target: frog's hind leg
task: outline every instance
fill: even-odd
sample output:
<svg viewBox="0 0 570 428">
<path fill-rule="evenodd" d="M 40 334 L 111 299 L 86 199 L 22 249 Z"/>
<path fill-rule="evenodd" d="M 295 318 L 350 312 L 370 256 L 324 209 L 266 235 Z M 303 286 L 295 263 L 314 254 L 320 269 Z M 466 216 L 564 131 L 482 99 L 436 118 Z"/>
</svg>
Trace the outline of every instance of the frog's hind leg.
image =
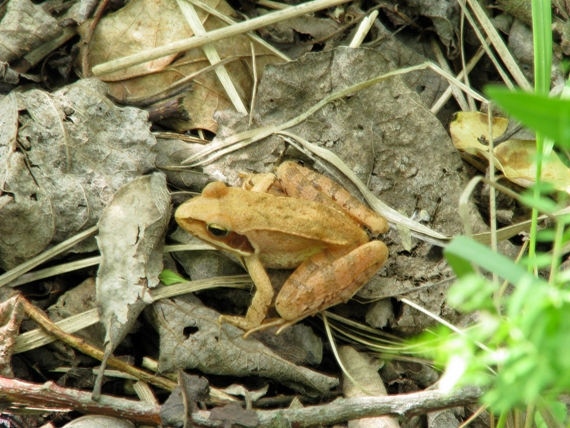
<svg viewBox="0 0 570 428">
<path fill-rule="evenodd" d="M 326 250 L 314 255 L 305 261 L 293 274 L 287 281 L 277 297 L 275 306 L 281 317 L 288 321 L 296 320 L 315 314 L 336 304 L 348 301 L 380 268 L 388 256 L 388 248 L 380 241 L 371 241 L 350 251 L 344 250 Z"/>
<path fill-rule="evenodd" d="M 289 196 L 316 201 L 331 206 L 341 209 L 345 212 L 357 222 L 366 226 L 375 234 L 384 233 L 388 231 L 389 227 L 385 218 L 367 207 L 354 197 L 345 189 L 337 183 L 322 175 L 291 162 L 285 162 L 279 166 L 277 174 L 282 185 Z"/>
</svg>

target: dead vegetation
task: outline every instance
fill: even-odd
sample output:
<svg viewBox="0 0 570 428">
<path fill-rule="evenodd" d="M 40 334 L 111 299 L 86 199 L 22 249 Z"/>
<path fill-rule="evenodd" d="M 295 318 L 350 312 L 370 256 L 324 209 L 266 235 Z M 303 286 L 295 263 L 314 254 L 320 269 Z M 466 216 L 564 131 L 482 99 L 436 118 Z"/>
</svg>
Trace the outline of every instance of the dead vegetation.
<svg viewBox="0 0 570 428">
<path fill-rule="evenodd" d="M 98 5 L 53 1 L 6 0 L 0 8 L 0 59 L 3 63 L 0 105 L 0 280 L 1 306 L 0 399 L 4 426 L 61 426 L 81 414 L 111 416 L 145 425 L 264 426 L 281 422 L 298 426 L 329 425 L 369 417 L 378 426 L 450 426 L 477 414 L 478 389 L 465 389 L 447 396 L 433 387 L 441 374 L 402 340 L 435 324 L 434 315 L 463 328 L 475 317 L 458 313 L 446 305 L 446 291 L 454 277 L 440 250 L 454 236 L 468 232 L 484 243 L 491 241 L 486 219 L 488 188 L 477 187 L 473 197 L 462 195 L 473 175 L 485 173 L 490 158 L 513 186 L 526 186 L 534 177 L 520 153 L 532 156 L 533 136 L 510 128 L 505 119 L 495 118 L 492 138 L 487 127 L 488 101 L 481 95 L 483 84 L 497 82 L 529 89 L 532 76 L 532 37 L 527 13 L 508 4 L 471 1 L 347 2 L 343 0 L 317 0 L 297 5 L 270 1 L 133 0 L 112 12 L 105 0 Z M 244 338 L 242 329 L 218 321 L 220 314 L 243 314 L 249 305 L 251 281 L 238 264 L 177 228 L 172 219 L 172 209 L 212 181 L 241 186 L 243 173 L 270 173 L 286 159 L 296 159 L 332 178 L 390 221 L 390 231 L 380 236 L 391 254 L 384 265 L 350 302 L 275 335 L 271 330 Z M 500 251 L 514 257 L 518 249 L 506 239 L 524 230 L 526 214 L 511 196 L 498 199 Z M 567 10 L 557 7 L 555 31 L 557 62 L 567 53 Z M 570 176 L 566 164 L 554 158 L 546 167 L 559 187 L 567 189 Z M 291 271 L 268 271 L 273 285 L 283 284 Z M 490 415 L 483 413 L 471 426 L 486 426 Z M 561 85 L 562 75 L 553 70 L 553 84 Z M 489 139 L 501 143 L 489 154 Z"/>
</svg>

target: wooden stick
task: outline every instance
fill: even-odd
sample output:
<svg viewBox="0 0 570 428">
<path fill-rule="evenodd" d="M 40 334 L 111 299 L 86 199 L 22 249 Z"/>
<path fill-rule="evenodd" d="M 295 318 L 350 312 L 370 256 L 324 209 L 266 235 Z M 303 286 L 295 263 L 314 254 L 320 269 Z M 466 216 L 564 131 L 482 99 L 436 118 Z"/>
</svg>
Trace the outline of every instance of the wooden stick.
<svg viewBox="0 0 570 428">
<path fill-rule="evenodd" d="M 104 352 L 97 348 L 89 344 L 82 339 L 73 335 L 67 333 L 60 328 L 43 313 L 23 297 L 20 297 L 25 313 L 34 321 L 51 334 L 74 348 L 100 361 L 103 359 Z M 161 376 L 154 375 L 139 369 L 111 355 L 107 362 L 108 366 L 112 367 L 131 375 L 150 384 L 166 390 L 171 391 L 178 385 L 174 382 Z"/>
<path fill-rule="evenodd" d="M 41 384 L 26 382 L 20 380 L 0 377 L 0 401 L 16 403 L 35 408 L 50 408 L 59 407 L 63 409 L 77 411 L 86 414 L 101 414 L 129 420 L 137 423 L 156 426 L 161 424 L 159 413 L 160 409 L 159 405 L 126 399 L 103 394 L 98 402 L 91 400 L 91 392 L 61 387 L 51 381 Z"/>
</svg>

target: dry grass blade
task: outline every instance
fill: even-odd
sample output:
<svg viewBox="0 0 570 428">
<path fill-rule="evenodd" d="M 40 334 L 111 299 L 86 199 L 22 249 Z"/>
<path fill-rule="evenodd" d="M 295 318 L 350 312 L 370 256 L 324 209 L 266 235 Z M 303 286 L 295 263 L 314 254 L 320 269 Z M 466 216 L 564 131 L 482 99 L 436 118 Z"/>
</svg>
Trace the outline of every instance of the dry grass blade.
<svg viewBox="0 0 570 428">
<path fill-rule="evenodd" d="M 177 296 L 189 293 L 218 287 L 241 288 L 251 288 L 251 278 L 247 275 L 238 275 L 236 276 L 220 277 L 194 281 L 190 281 L 169 286 L 161 286 L 150 291 L 154 301 Z M 14 353 L 19 353 L 35 349 L 57 340 L 55 337 L 51 336 L 42 329 L 35 329 L 19 335 L 16 340 Z M 100 320 L 97 309 L 92 309 L 65 319 L 55 323 L 60 328 L 67 333 L 72 333 L 95 324 Z"/>
<path fill-rule="evenodd" d="M 166 56 L 176 54 L 227 38 L 248 32 L 298 16 L 341 4 L 347 2 L 347 0 L 315 0 L 315 1 L 304 3 L 300 5 L 266 15 L 213 31 L 201 36 L 196 36 L 142 52 L 95 66 L 92 70 L 93 76 L 99 76 L 111 73 L 133 66 L 157 59 Z"/>
<path fill-rule="evenodd" d="M 335 358 L 344 375 L 355 385 L 363 392 L 367 395 L 374 396 L 374 394 L 365 389 L 346 369 L 341 359 L 332 333 L 328 322 L 326 314 L 323 312 L 321 315 L 325 328 L 328 339 Z"/>
<path fill-rule="evenodd" d="M 83 259 L 31 272 L 24 274 L 7 284 L 10 287 L 15 287 L 35 281 L 55 276 L 61 274 L 75 271 L 81 269 L 99 264 L 101 259 L 100 255 L 99 256 Z M 191 251 L 216 250 L 215 248 L 207 244 L 182 244 L 178 245 L 164 246 L 164 252 Z"/>
<path fill-rule="evenodd" d="M 52 258 L 56 255 L 61 253 L 73 247 L 79 242 L 96 234 L 98 230 L 98 226 L 94 226 L 55 246 L 49 250 L 42 253 L 37 256 L 6 272 L 0 276 L 0 288 L 37 266 Z"/>
<path fill-rule="evenodd" d="M 479 49 L 476 53 L 467 64 L 464 71 L 463 69 L 457 76 L 457 80 L 464 80 L 465 72 L 470 73 L 478 62 L 483 56 L 485 54 L 485 50 L 483 48 L 479 48 Z M 437 114 L 450 98 L 453 91 L 453 87 L 450 83 L 450 85 L 440 97 L 433 105 L 430 110 L 432 113 Z"/>
<path fill-rule="evenodd" d="M 230 25 L 238 24 L 238 22 L 227 16 L 221 13 L 217 10 L 209 5 L 198 0 L 188 0 L 188 2 L 214 16 Z M 289 57 L 255 34 L 250 32 L 244 34 L 251 40 L 257 43 L 277 56 L 287 62 L 292 61 Z M 289 8 L 290 7 L 279 3 L 278 4 L 283 6 L 287 6 L 282 9 Z"/>
<path fill-rule="evenodd" d="M 370 15 L 363 19 L 358 28 L 357 32 L 354 36 L 349 46 L 349 47 L 353 48 L 360 47 L 366 36 L 370 30 L 373 25 L 376 18 L 379 14 L 377 10 L 374 10 Z"/>
<path fill-rule="evenodd" d="M 101 259 L 100 255 L 88 258 L 43 269 L 27 273 L 22 275 L 15 280 L 7 284 L 10 287 L 15 287 L 42 279 L 52 277 L 57 275 L 74 271 L 99 264 Z"/>
<path fill-rule="evenodd" d="M 38 328 L 19 335 L 16 340 L 14 350 L 14 354 L 20 353 L 35 349 L 53 342 L 57 340 L 54 336 L 49 335 L 46 331 L 40 328 Z M 70 317 L 56 323 L 57 326 L 67 333 L 73 333 L 95 324 L 99 321 L 99 315 L 97 309 L 93 309 Z"/>
<path fill-rule="evenodd" d="M 336 155 L 330 151 L 326 149 L 313 144 L 293 134 L 286 132 L 281 132 L 281 134 L 287 137 L 290 144 L 296 145 L 295 141 L 299 143 L 302 147 L 315 154 L 320 158 L 325 160 L 333 165 L 340 171 L 356 186 L 370 206 L 377 212 L 385 217 L 390 222 L 394 224 L 402 225 L 413 231 L 412 235 L 427 242 L 440 246 L 444 246 L 451 238 L 437 232 L 417 222 L 410 219 L 387 205 L 377 198 L 346 164 Z"/>
<path fill-rule="evenodd" d="M 301 123 L 329 103 L 366 88 L 374 84 L 398 75 L 408 72 L 427 68 L 425 63 L 420 65 L 411 67 L 406 69 L 394 71 L 363 82 L 358 83 L 342 90 L 338 91 L 323 99 L 301 114 L 286 122 L 278 125 L 264 127 L 246 131 L 232 136 L 221 141 L 217 144 L 213 144 L 209 147 L 184 160 L 182 164 L 197 166 L 209 163 L 219 158 L 224 155 L 248 146 L 269 136 L 297 125 Z"/>
<path fill-rule="evenodd" d="M 481 25 L 504 63 L 519 86 L 526 90 L 530 90 L 532 87 L 522 72 L 499 34 L 489 19 L 489 18 L 477 0 L 467 0 L 477 19 Z M 472 27 L 476 33 L 485 48 L 484 38 L 480 34 L 479 30 L 470 13 L 465 6 L 465 0 L 459 1 L 459 3 L 462 8 Z M 507 86 L 513 86 L 509 78 L 503 75 L 501 67 L 490 50 L 488 52 L 489 57 L 494 63 L 497 69 L 502 76 Z"/>
<path fill-rule="evenodd" d="M 248 114 L 247 110 L 236 88 L 231 79 L 227 70 L 223 65 L 214 69 L 219 79 L 235 109 L 242 114 Z M 195 35 L 199 36 L 207 33 L 199 18 L 193 5 L 183 0 L 176 0 L 179 7 Z M 210 63 L 214 65 L 222 61 L 213 44 L 208 44 L 203 46 L 203 50 Z"/>
<path fill-rule="evenodd" d="M 447 73 L 452 74 L 452 70 L 451 70 L 443 53 L 441 50 L 440 45 L 436 42 L 435 38 L 431 37 L 430 40 L 430 44 L 438 62 L 441 68 L 447 72 Z M 453 93 L 454 97 L 456 101 L 459 105 L 462 111 L 470 111 L 470 108 L 466 99 L 464 95 L 457 86 L 451 84 L 449 88 L 450 88 Z"/>
<path fill-rule="evenodd" d="M 181 164 L 196 166 L 207 164 L 227 154 L 245 147 L 271 135 L 285 130 L 301 123 L 329 103 L 369 87 L 375 84 L 391 78 L 397 76 L 420 70 L 430 69 L 452 82 L 465 92 L 474 98 L 482 102 L 487 102 L 487 100 L 450 74 L 444 71 L 433 63 L 427 62 L 421 64 L 393 71 L 359 83 L 338 91 L 326 97 L 307 110 L 296 117 L 284 123 L 277 125 L 264 127 L 246 131 L 232 136 L 215 144 L 184 160 Z"/>
<path fill-rule="evenodd" d="M 456 333 L 464 336 L 466 335 L 464 331 L 435 314 L 427 310 L 421 306 L 409 300 L 409 299 L 404 298 L 400 301 L 423 313 L 428 316 L 437 321 L 441 324 L 447 327 Z M 480 348 L 490 353 L 494 352 L 481 342 L 475 342 Z"/>
<path fill-rule="evenodd" d="M 408 345 L 404 345 L 401 338 L 389 334 L 382 331 L 337 315 L 326 310 L 327 321 L 331 329 L 339 336 L 348 342 L 361 344 L 376 352 L 381 352 L 388 355 L 397 355 L 406 352 Z"/>
</svg>

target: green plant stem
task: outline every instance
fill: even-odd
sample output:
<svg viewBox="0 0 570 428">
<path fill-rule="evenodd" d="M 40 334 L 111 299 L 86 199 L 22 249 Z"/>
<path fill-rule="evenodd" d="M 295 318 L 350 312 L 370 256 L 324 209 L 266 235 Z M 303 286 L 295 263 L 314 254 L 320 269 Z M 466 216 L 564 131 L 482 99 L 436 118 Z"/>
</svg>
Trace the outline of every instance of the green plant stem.
<svg viewBox="0 0 570 428">
<path fill-rule="evenodd" d="M 533 34 L 534 56 L 535 86 L 535 92 L 540 95 L 547 95 L 550 90 L 550 78 L 552 59 L 552 23 L 551 0 L 532 0 L 532 14 Z"/>
<path fill-rule="evenodd" d="M 565 223 L 564 221 L 557 221 L 556 223 L 555 238 L 552 253 L 551 272 L 550 270 L 549 283 L 552 285 L 556 286 L 557 282 L 557 273 L 560 266 L 560 262 L 562 254 L 562 243 L 564 231 Z"/>
<path fill-rule="evenodd" d="M 531 428 L 533 425 L 535 410 L 535 404 L 536 403 L 532 402 L 527 405 L 526 410 L 526 417 L 525 421 L 524 428 Z"/>
<path fill-rule="evenodd" d="M 497 422 L 496 428 L 504 428 L 508 417 L 508 411 L 502 411 Z"/>
<path fill-rule="evenodd" d="M 532 0 L 532 11 L 534 58 L 535 84 L 535 92 L 538 94 L 547 95 L 550 88 L 550 74 L 552 59 L 552 39 L 551 26 L 552 22 L 551 11 L 551 4 L 550 0 Z M 539 184 L 541 180 L 542 172 L 542 158 L 544 147 L 544 136 L 537 132 L 536 135 L 536 151 L 537 157 L 535 181 L 534 198 L 540 198 Z M 529 269 L 536 270 L 536 241 L 538 210 L 532 209 L 532 221 L 530 234 L 529 257 L 530 258 Z"/>
</svg>

